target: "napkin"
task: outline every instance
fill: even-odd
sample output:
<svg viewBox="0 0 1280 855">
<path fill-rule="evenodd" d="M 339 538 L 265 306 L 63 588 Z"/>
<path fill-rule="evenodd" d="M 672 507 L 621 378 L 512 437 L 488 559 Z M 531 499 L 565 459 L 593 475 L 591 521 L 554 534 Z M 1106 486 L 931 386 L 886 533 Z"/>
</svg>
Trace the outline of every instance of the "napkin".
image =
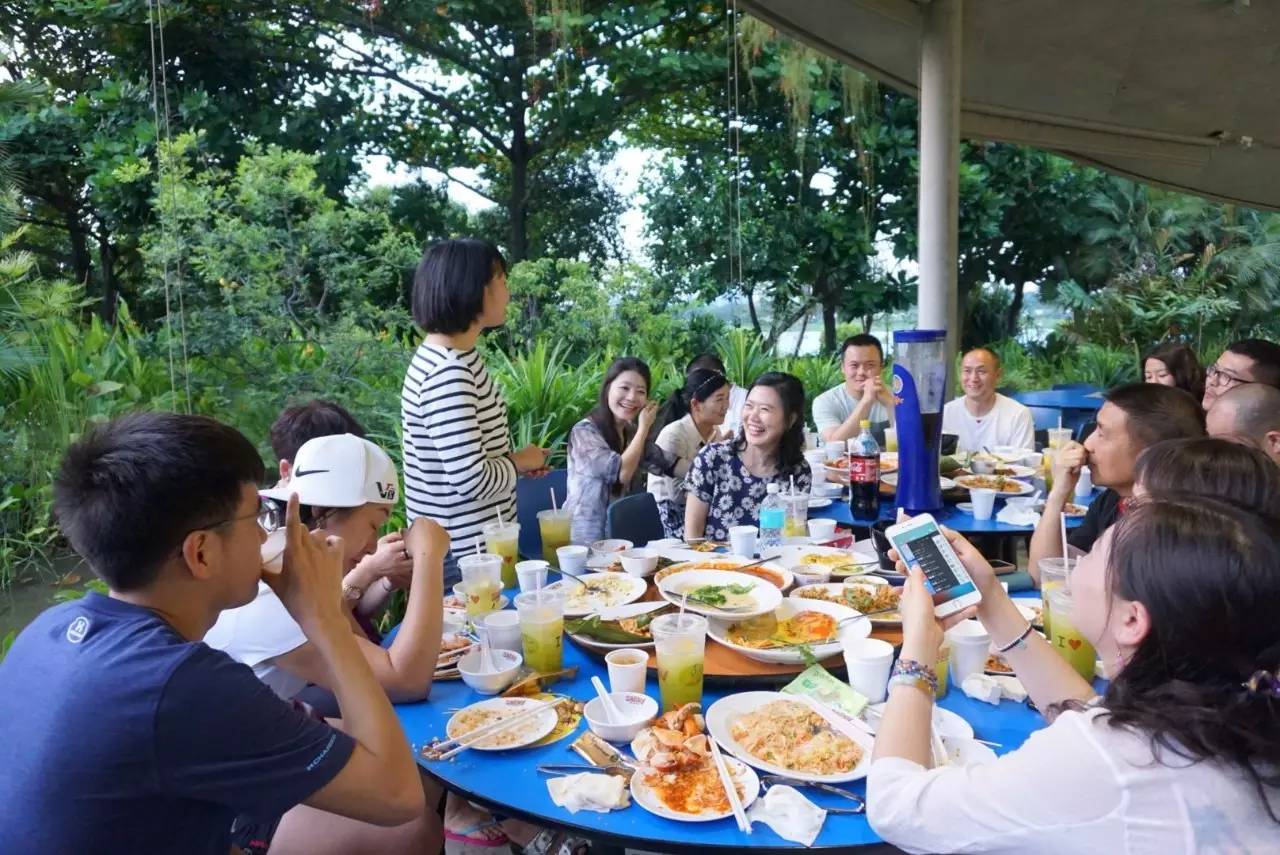
<svg viewBox="0 0 1280 855">
<path fill-rule="evenodd" d="M 1019 703 L 1027 698 L 1027 692 L 1016 676 L 992 675 L 990 678 L 1000 686 L 1002 697 Z"/>
<path fill-rule="evenodd" d="M 827 812 L 807 799 L 794 788 L 786 785 L 774 785 L 753 804 L 747 813 L 749 822 L 762 821 L 782 838 L 797 842 L 807 847 L 812 846 L 821 830 Z"/>
<path fill-rule="evenodd" d="M 604 812 L 629 806 L 627 782 L 621 777 L 599 773 L 584 772 L 572 775 L 547 779 L 547 788 L 554 803 L 572 813 L 582 810 Z"/>
<path fill-rule="evenodd" d="M 963 680 L 961 687 L 965 694 L 974 699 L 998 706 L 1002 696 L 1002 689 L 992 676 L 980 674 L 973 674 Z"/>
<path fill-rule="evenodd" d="M 995 515 L 998 521 L 1009 525 L 1022 526 L 1036 526 L 1040 519 L 1040 514 L 1029 508 L 1006 505 Z"/>
</svg>

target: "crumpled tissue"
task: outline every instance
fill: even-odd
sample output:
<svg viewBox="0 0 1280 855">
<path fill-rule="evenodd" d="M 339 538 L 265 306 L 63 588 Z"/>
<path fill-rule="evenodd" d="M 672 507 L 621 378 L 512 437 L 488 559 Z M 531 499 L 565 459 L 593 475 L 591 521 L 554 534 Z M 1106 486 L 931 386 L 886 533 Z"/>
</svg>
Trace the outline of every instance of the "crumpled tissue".
<svg viewBox="0 0 1280 855">
<path fill-rule="evenodd" d="M 762 821 L 782 838 L 797 842 L 807 847 L 812 846 L 822 828 L 827 812 L 807 799 L 795 788 L 785 785 L 774 785 L 753 804 L 746 814 L 750 822 Z"/>
<path fill-rule="evenodd" d="M 586 772 L 547 780 L 548 791 L 554 803 L 574 813 L 580 810 L 604 812 L 629 806 L 627 782 L 621 777 L 599 773 Z"/>
<path fill-rule="evenodd" d="M 961 687 L 965 694 L 974 699 L 995 705 L 1003 698 L 1018 702 L 1025 700 L 1027 696 L 1026 690 L 1015 676 L 972 674 L 961 683 Z"/>
<path fill-rule="evenodd" d="M 991 678 L 1000 686 L 1003 697 L 1016 702 L 1020 702 L 1026 699 L 1028 693 L 1016 676 L 992 675 Z"/>
<path fill-rule="evenodd" d="M 1038 524 L 1040 519 L 1040 514 L 1031 508 L 1012 506 L 1007 504 L 995 515 L 998 521 L 1009 525 L 1024 526 L 1034 526 Z"/>
</svg>

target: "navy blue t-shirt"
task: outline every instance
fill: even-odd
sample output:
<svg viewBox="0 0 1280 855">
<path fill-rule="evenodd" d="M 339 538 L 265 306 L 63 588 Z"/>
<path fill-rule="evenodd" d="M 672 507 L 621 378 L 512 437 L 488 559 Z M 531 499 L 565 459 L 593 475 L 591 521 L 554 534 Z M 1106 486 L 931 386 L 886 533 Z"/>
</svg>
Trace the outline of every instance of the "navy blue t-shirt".
<svg viewBox="0 0 1280 855">
<path fill-rule="evenodd" d="M 235 815 L 276 816 L 301 802 L 336 777 L 355 747 L 350 737 L 294 709 L 261 683 L 249 668 L 199 642 L 187 642 L 151 610 L 93 593 L 83 599 L 48 609 L 19 635 L 0 667 L 0 852 L 115 853 L 227 853 Z"/>
</svg>

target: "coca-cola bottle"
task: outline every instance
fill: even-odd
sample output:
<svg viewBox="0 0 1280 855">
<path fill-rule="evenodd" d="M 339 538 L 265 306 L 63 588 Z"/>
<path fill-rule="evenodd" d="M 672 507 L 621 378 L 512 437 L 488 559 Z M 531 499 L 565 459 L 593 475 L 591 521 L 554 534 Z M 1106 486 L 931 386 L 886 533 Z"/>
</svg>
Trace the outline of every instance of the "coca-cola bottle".
<svg viewBox="0 0 1280 855">
<path fill-rule="evenodd" d="M 861 430 L 858 436 L 848 442 L 850 486 L 850 509 L 854 518 L 871 521 L 877 520 L 880 514 L 879 469 L 880 448 L 871 433 L 869 420 L 861 420 Z"/>
</svg>

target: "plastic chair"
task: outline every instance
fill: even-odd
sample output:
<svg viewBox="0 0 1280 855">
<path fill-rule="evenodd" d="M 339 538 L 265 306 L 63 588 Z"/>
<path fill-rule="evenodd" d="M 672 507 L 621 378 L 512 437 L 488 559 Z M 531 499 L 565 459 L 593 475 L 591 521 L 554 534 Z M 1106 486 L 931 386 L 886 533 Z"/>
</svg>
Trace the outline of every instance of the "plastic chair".
<svg viewBox="0 0 1280 855">
<path fill-rule="evenodd" d="M 648 492 L 638 492 L 618 499 L 611 503 L 607 509 L 606 536 L 610 538 L 622 538 L 630 541 L 638 546 L 665 537 L 664 530 L 654 495 Z"/>
<path fill-rule="evenodd" d="M 1098 387 L 1093 384 L 1087 383 L 1067 383 L 1063 384 L 1054 384 L 1051 388 L 1055 391 L 1080 391 L 1093 392 L 1098 391 Z"/>
<path fill-rule="evenodd" d="M 554 488 L 557 505 L 562 505 L 567 497 L 567 469 L 554 469 L 544 477 L 534 478 L 522 476 L 518 478 L 516 487 L 517 521 L 521 526 L 518 538 L 518 549 L 522 559 L 542 558 L 542 545 L 537 513 L 552 507 L 551 492 Z"/>
<path fill-rule="evenodd" d="M 1036 430 L 1046 430 L 1049 428 L 1056 428 L 1063 415 L 1063 411 L 1057 408 L 1051 407 L 1046 407 L 1030 406 L 1028 408 L 1033 416 L 1034 426 Z"/>
<path fill-rule="evenodd" d="M 1097 424 L 1096 420 L 1088 420 L 1079 425 L 1075 431 L 1075 438 L 1077 442 L 1084 443 L 1087 439 L 1097 428 Z"/>
</svg>

